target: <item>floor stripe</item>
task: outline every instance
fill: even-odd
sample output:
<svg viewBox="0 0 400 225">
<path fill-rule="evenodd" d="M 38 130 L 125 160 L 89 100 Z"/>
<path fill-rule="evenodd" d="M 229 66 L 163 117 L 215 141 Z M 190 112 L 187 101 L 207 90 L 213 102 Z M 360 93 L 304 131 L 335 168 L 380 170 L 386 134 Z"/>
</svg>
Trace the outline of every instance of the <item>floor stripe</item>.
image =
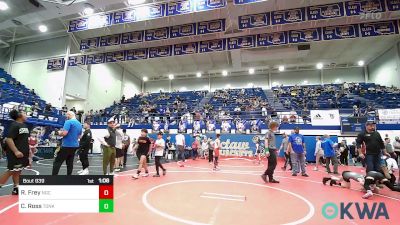
<svg viewBox="0 0 400 225">
<path fill-rule="evenodd" d="M 215 199 L 226 200 L 230 201 L 234 201 L 245 202 L 245 200 L 243 199 L 230 198 L 218 197 L 201 195 L 200 197 L 204 198 Z"/>
<path fill-rule="evenodd" d="M 239 195 L 235 195 L 223 194 L 215 193 L 205 192 L 202 194 L 209 195 L 213 195 L 227 197 L 242 198 L 246 198 L 245 196 Z"/>
<path fill-rule="evenodd" d="M 2 214 L 15 206 L 18 205 L 18 202 L 16 202 L 6 207 L 1 210 L 0 209 L 0 214 Z"/>
</svg>

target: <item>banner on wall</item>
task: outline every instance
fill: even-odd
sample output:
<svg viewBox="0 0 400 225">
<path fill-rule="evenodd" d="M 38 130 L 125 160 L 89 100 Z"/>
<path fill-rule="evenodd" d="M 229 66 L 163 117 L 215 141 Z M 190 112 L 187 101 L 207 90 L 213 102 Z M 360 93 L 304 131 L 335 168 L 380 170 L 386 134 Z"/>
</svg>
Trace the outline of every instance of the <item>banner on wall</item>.
<svg viewBox="0 0 400 225">
<path fill-rule="evenodd" d="M 165 28 L 161 28 L 150 30 L 146 30 L 145 33 L 145 41 L 153 41 L 157 40 L 168 39 L 169 37 L 169 27 L 163 27 Z"/>
<path fill-rule="evenodd" d="M 287 32 L 278 32 L 280 33 L 262 34 L 258 34 L 257 37 L 257 46 L 267 46 L 280 45 L 284 45 L 288 44 Z"/>
<path fill-rule="evenodd" d="M 167 10 L 166 15 L 168 16 L 184 14 L 191 13 L 195 11 L 195 2 L 191 0 L 181 0 L 183 1 L 171 2 L 167 3 Z"/>
<path fill-rule="evenodd" d="M 399 34 L 399 29 L 397 21 L 383 21 L 381 22 L 377 22 L 361 24 L 360 25 L 361 36 L 364 37 L 369 37 L 386 35 Z"/>
<path fill-rule="evenodd" d="M 86 55 L 82 55 L 78 56 L 73 56 L 69 57 L 68 64 L 68 66 L 73 66 L 86 65 Z"/>
<path fill-rule="evenodd" d="M 252 35 L 248 36 L 238 37 L 232 38 L 228 38 L 227 44 L 228 46 L 228 50 L 244 48 L 251 48 L 256 46 L 256 36 Z"/>
<path fill-rule="evenodd" d="M 59 70 L 63 70 L 65 65 L 65 59 L 63 58 L 60 58 L 56 59 L 49 59 L 47 65 L 47 69 L 50 70 L 54 70 L 52 71 Z"/>
<path fill-rule="evenodd" d="M 382 123 L 396 123 L 394 124 L 400 123 L 400 108 L 396 108 L 398 109 L 378 109 L 379 121 Z"/>
<path fill-rule="evenodd" d="M 310 29 L 293 31 L 289 31 L 289 43 L 301 43 L 315 41 L 321 41 L 322 39 L 322 37 L 321 32 L 322 34 L 321 28 L 312 28 Z"/>
<path fill-rule="evenodd" d="M 307 14 L 308 20 L 318 20 L 334 18 L 341 17 L 345 16 L 344 8 L 344 4 L 343 2 L 339 2 L 339 3 L 330 4 L 326 5 L 314 6 L 307 7 Z"/>
<path fill-rule="evenodd" d="M 210 52 L 221 51 L 225 51 L 226 49 L 226 39 L 216 39 L 218 40 L 202 41 L 200 43 L 200 53 Z"/>
<path fill-rule="evenodd" d="M 121 39 L 121 44 L 129 44 L 134 43 L 143 42 L 144 32 L 145 31 L 133 31 L 135 32 L 123 33 Z"/>
<path fill-rule="evenodd" d="M 257 14 L 249 15 L 239 16 L 239 29 L 245 29 L 258 27 L 262 27 L 269 26 L 270 24 L 270 12 L 266 12 L 266 13 Z"/>
<path fill-rule="evenodd" d="M 400 9 L 400 1 L 398 0 L 387 0 L 387 4 L 389 12 L 390 11 L 399 11 Z"/>
<path fill-rule="evenodd" d="M 291 23 L 304 22 L 306 21 L 306 8 L 300 8 L 296 9 L 292 9 L 279 11 L 273 11 L 271 14 L 271 19 L 272 25 L 289 24 Z"/>
<path fill-rule="evenodd" d="M 323 39 L 326 40 L 338 40 L 343 39 L 354 38 L 359 37 L 359 26 L 355 25 L 342 25 L 344 26 L 328 27 L 324 27 L 323 30 Z"/>
<path fill-rule="evenodd" d="M 175 38 L 189 36 L 196 35 L 196 30 L 197 24 L 195 23 L 190 23 L 192 24 L 187 24 L 175 26 L 172 26 L 170 29 L 170 38 Z"/>
<path fill-rule="evenodd" d="M 345 9 L 347 16 L 352 16 L 365 14 L 372 13 L 378 13 L 385 12 L 385 0 L 356 0 L 354 1 L 349 1 L 345 2 Z"/>
<path fill-rule="evenodd" d="M 312 110 L 310 111 L 311 119 L 311 124 L 314 126 L 340 126 L 340 117 L 339 110 Z"/>
</svg>

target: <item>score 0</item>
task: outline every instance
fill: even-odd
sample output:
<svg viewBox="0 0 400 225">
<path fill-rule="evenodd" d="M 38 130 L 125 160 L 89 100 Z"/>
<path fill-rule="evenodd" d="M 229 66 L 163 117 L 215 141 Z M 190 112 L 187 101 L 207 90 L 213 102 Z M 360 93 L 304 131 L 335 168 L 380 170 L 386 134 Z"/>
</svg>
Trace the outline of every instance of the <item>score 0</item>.
<svg viewBox="0 0 400 225">
<path fill-rule="evenodd" d="M 102 213 L 110 213 L 114 211 L 113 192 L 113 186 L 111 185 L 100 185 L 99 188 L 99 212 Z"/>
</svg>

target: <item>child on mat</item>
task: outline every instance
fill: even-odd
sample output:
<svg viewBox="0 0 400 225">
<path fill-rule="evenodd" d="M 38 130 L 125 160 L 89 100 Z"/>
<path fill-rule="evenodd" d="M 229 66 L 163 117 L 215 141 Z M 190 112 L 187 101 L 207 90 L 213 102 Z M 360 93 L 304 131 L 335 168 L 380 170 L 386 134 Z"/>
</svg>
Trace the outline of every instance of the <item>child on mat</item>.
<svg viewBox="0 0 400 225">
<path fill-rule="evenodd" d="M 154 152 L 155 158 L 156 174 L 152 177 L 160 177 L 159 170 L 160 167 L 163 171 L 163 176 L 167 175 L 166 174 L 166 170 L 161 163 L 161 160 L 164 154 L 165 145 L 165 141 L 163 139 L 163 133 L 161 132 L 159 132 L 157 136 L 157 138 L 154 144 L 155 146 L 155 154 Z"/>
<path fill-rule="evenodd" d="M 218 166 L 218 161 L 220 153 L 221 146 L 220 135 L 219 133 L 218 135 L 217 133 L 216 138 L 214 142 L 214 166 L 213 170 L 215 171 L 219 169 Z"/>
<path fill-rule="evenodd" d="M 277 163 L 277 155 L 276 157 L 277 151 L 276 140 L 275 133 L 278 129 L 279 127 L 279 123 L 275 121 L 271 121 L 269 125 L 269 129 L 265 136 L 265 153 L 267 158 L 268 156 L 268 167 L 265 171 L 263 175 L 261 177 L 266 184 L 267 182 L 274 183 L 279 183 L 279 181 L 275 180 L 273 177 L 274 171 L 276 167 Z"/>
<path fill-rule="evenodd" d="M 262 152 L 260 143 L 256 143 L 256 154 L 255 152 L 253 163 L 256 163 L 258 160 L 258 164 L 261 164 L 261 156 Z"/>
</svg>

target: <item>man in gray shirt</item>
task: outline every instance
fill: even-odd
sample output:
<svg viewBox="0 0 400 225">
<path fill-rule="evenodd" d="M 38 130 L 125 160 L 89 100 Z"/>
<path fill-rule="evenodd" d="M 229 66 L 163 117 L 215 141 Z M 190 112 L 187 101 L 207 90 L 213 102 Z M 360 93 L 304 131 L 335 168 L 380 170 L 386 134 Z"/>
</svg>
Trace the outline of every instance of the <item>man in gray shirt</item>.
<svg viewBox="0 0 400 225">
<path fill-rule="evenodd" d="M 276 132 L 279 126 L 278 122 L 272 121 L 269 125 L 269 129 L 265 136 L 265 149 L 266 155 L 268 158 L 268 165 L 267 169 L 261 177 L 262 177 L 263 181 L 267 183 L 268 182 L 267 177 L 268 175 L 269 182 L 272 183 L 279 183 L 279 181 L 275 180 L 273 177 L 274 171 L 276 167 L 277 163 L 277 159 L 276 152 L 277 151 L 276 142 L 275 132 Z"/>
</svg>

